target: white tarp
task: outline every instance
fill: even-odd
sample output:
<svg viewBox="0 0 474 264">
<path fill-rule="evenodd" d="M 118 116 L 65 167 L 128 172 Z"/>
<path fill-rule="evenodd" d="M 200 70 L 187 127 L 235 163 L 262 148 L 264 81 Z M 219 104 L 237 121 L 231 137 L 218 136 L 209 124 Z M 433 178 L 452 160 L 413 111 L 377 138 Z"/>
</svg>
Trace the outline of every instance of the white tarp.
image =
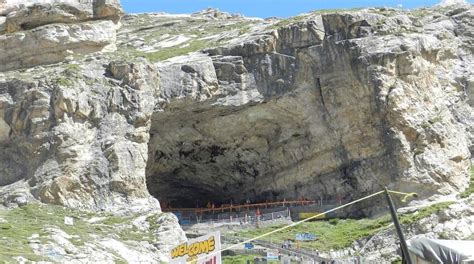
<svg viewBox="0 0 474 264">
<path fill-rule="evenodd" d="M 197 264 L 222 264 L 220 249 L 221 251 L 220 232 L 215 232 L 198 238 L 192 239 L 187 242 L 177 246 L 171 250 L 170 257 L 170 264 L 184 264 L 188 263 Z"/>
<path fill-rule="evenodd" d="M 441 240 L 421 238 L 419 239 L 413 239 L 408 242 L 408 248 L 411 254 L 410 255 L 416 257 L 413 260 L 415 264 L 424 263 L 460 264 L 474 264 L 474 241 L 450 240 Z"/>
</svg>

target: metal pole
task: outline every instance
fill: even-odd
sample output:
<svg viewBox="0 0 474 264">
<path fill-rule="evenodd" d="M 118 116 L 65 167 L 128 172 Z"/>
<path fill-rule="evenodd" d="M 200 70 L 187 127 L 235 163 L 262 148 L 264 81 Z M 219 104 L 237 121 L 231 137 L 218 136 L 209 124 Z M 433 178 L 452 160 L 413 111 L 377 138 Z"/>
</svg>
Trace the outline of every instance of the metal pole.
<svg viewBox="0 0 474 264">
<path fill-rule="evenodd" d="M 397 233 L 399 237 L 402 251 L 402 254 L 407 264 L 411 264 L 413 263 L 410 257 L 407 244 L 403 233 L 399 222 L 395 207 L 393 203 L 392 199 L 386 186 L 385 188 L 385 193 L 386 197 L 389 207 L 392 219 L 396 228 Z"/>
</svg>

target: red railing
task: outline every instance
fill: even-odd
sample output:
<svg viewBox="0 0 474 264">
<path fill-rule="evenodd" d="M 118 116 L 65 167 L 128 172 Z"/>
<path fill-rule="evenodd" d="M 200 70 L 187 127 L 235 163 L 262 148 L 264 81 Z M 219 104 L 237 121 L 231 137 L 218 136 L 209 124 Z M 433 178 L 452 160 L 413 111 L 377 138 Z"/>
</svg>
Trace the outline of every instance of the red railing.
<svg viewBox="0 0 474 264">
<path fill-rule="evenodd" d="M 237 205 L 225 204 L 219 207 L 211 208 L 161 208 L 165 212 L 187 212 L 202 213 L 217 212 L 221 212 L 230 211 L 228 212 L 237 211 L 242 211 L 242 209 L 247 210 L 260 208 L 261 209 L 265 209 L 271 207 L 286 206 L 290 206 L 295 205 L 300 206 L 316 204 L 319 202 L 317 201 L 299 200 L 301 201 L 292 201 L 270 202 L 250 204 Z"/>
</svg>

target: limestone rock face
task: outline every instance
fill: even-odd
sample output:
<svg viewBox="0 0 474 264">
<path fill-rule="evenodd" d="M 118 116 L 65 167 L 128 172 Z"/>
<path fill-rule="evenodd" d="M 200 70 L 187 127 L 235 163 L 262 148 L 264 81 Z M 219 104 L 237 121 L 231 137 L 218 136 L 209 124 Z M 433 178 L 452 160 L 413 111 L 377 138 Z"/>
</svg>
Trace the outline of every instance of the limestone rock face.
<svg viewBox="0 0 474 264">
<path fill-rule="evenodd" d="M 13 34 L 0 35 L 0 44 L 5 50 L 0 56 L 2 63 L 0 71 L 4 71 L 60 62 L 68 58 L 101 51 L 115 51 L 116 24 L 123 14 L 119 1 L 67 1 L 58 3 L 51 1 L 39 1 L 17 6 L 11 3 L 5 7 L 3 12 L 7 17 L 0 17 L 0 33 L 5 32 Z"/>
<path fill-rule="evenodd" d="M 7 15 L 5 28 L 8 33 L 35 28 L 43 25 L 55 23 L 72 23 L 92 19 L 92 14 L 85 5 L 59 4 L 46 4 L 44 5 L 32 5 L 11 13 Z"/>
<path fill-rule="evenodd" d="M 455 202 L 446 209 L 432 214 L 426 218 L 408 225 L 403 226 L 403 232 L 408 240 L 420 238 L 460 240 L 470 240 L 474 234 L 474 196 L 469 197 Z M 364 245 L 363 255 L 368 263 L 388 263 L 395 260 L 398 256 L 397 251 L 399 250 L 397 234 L 393 227 L 375 234 L 369 241 L 362 241 L 353 244 L 353 251 L 359 251 Z M 412 213 L 418 211 L 412 209 Z"/>
<path fill-rule="evenodd" d="M 86 68 L 75 66 L 68 70 L 59 72 L 49 71 L 44 73 L 40 70 L 30 73 L 37 79 L 28 81 L 6 80 L 0 82 L 0 98 L 4 98 L 0 111 L 4 113 L 2 122 L 3 146 L 9 153 L 2 153 L 1 170 L 3 172 L 1 184 L 7 185 L 21 179 L 25 179 L 29 181 L 33 195 L 42 202 L 65 205 L 76 208 L 101 209 L 128 207 L 131 200 L 142 200 L 149 206 L 160 207 L 149 195 L 145 183 L 145 169 L 147 157 L 148 130 L 155 103 L 157 80 L 155 69 L 145 63 L 131 63 L 112 62 L 105 68 L 99 63 L 90 65 Z"/>
<path fill-rule="evenodd" d="M 0 64 L 0 71 L 5 71 L 7 70 L 61 62 L 67 57 L 75 55 L 87 54 L 104 50 L 106 47 L 110 50 L 114 50 L 115 34 L 115 25 L 110 21 L 98 21 L 78 24 L 53 24 L 34 29 L 30 31 L 13 33 L 15 34 L 0 35 L 0 42 L 5 49 L 0 55 L 0 60 L 5 63 Z"/>
<path fill-rule="evenodd" d="M 4 33 L 5 29 L 5 27 L 6 17 L 0 16 L 0 34 Z"/>
<path fill-rule="evenodd" d="M 165 89 L 161 89 L 160 98 L 163 102 L 172 98 L 181 98 L 190 97 L 199 100 L 204 100 L 210 98 L 217 89 L 218 85 L 217 78 L 212 59 L 205 55 L 197 55 L 194 57 L 179 57 L 159 65 L 158 66 L 160 73 L 161 81 L 159 86 Z"/>
<path fill-rule="evenodd" d="M 0 9 L 0 191 L 0 201 L 7 206 L 28 204 L 32 200 L 75 208 L 120 213 L 161 212 L 157 198 L 176 206 L 193 207 L 211 200 L 217 203 L 239 202 L 248 198 L 254 201 L 305 198 L 350 201 L 379 190 L 384 186 L 406 192 L 417 192 L 423 200 L 462 191 L 467 185 L 474 143 L 473 78 L 474 10 L 471 4 L 459 4 L 410 11 L 384 8 L 332 13 L 314 12 L 287 20 L 246 18 L 211 9 L 190 15 L 151 14 L 125 15 L 121 29 L 117 22 L 123 14 L 118 1 L 69 1 L 59 4 L 38 0 L 24 6 L 14 4 L 9 0 Z M 164 256 L 172 244 L 184 237 L 175 217 L 164 216 L 161 220 L 155 245 L 140 242 L 130 249 L 134 256 L 143 254 L 144 260 L 167 261 Z M 104 252 L 122 252 L 123 243 L 108 236 L 99 243 Z M 360 214 L 375 214 L 378 207 L 372 202 L 360 206 Z M 457 218 L 463 210 L 453 208 L 452 217 Z M 114 260 L 113 254 L 107 253 L 104 261 Z"/>
<path fill-rule="evenodd" d="M 35 222 L 42 234 L 31 234 L 24 249 L 37 255 L 54 262 L 108 263 L 120 261 L 168 262 L 169 249 L 186 239 L 176 217 L 162 213 L 158 200 L 150 195 L 146 185 L 146 170 L 152 113 L 159 102 L 159 70 L 146 60 L 128 57 L 125 61 L 109 52 L 116 50 L 116 32 L 123 12 L 118 1 L 62 1 L 58 3 L 46 0 L 31 1 L 22 6 L 10 0 L 0 7 L 0 166 L 0 209 L 2 216 L 10 214 L 15 206 L 36 208 L 35 213 L 44 214 L 44 210 L 66 213 L 68 217 L 74 217 L 73 234 L 66 234 L 60 215 L 59 221 Z M 99 213 L 100 218 L 87 220 L 91 229 L 95 222 L 112 217 L 114 223 L 119 219 L 124 222 L 112 224 L 114 232 L 101 232 L 109 223 L 101 224 L 82 245 L 70 242 L 79 237 L 86 217 Z M 42 205 L 32 205 L 38 202 L 60 205 L 69 209 Z"/>
<path fill-rule="evenodd" d="M 418 192 L 424 199 L 436 194 L 450 194 L 464 189 L 467 184 L 472 146 L 473 112 L 468 100 L 471 89 L 469 83 L 473 67 L 472 48 L 472 6 L 447 9 L 429 9 L 426 16 L 419 17 L 409 12 L 377 9 L 337 14 L 314 14 L 277 30 L 244 35 L 239 42 L 230 40 L 227 45 L 206 50 L 214 63 L 215 75 L 209 72 L 209 59 L 194 55 L 157 64 L 163 77 L 161 85 L 165 102 L 153 116 L 147 176 L 149 190 L 158 197 L 181 205 L 194 206 L 197 201 L 204 203 L 210 199 L 225 203 L 247 199 L 258 200 L 324 196 L 335 199 L 335 194 L 348 201 L 388 186 L 394 189 Z"/>
<path fill-rule="evenodd" d="M 93 4 L 93 7 L 94 17 L 98 19 L 111 19 L 115 21 L 116 23 L 124 14 L 124 12 L 122 8 L 119 0 L 95 0 Z"/>
<path fill-rule="evenodd" d="M 19 8 L 4 19 L 13 33 L 0 35 L 0 60 L 0 143 L 4 151 L 0 155 L 0 195 L 9 201 L 32 199 L 79 208 L 98 210 L 115 210 L 119 208 L 160 207 L 152 196 L 179 206 L 191 206 L 211 200 L 222 203 L 245 200 L 290 199 L 302 197 L 351 200 L 379 190 L 383 187 L 418 193 L 423 198 L 459 192 L 466 187 L 474 143 L 473 88 L 473 5 L 454 5 L 409 11 L 392 9 L 371 9 L 334 13 L 315 12 L 284 21 L 251 19 L 210 10 L 190 15 L 146 14 L 124 16 L 122 28 L 117 30 L 114 23 L 122 14 L 118 1 L 94 1 L 84 13 L 68 6 L 40 3 Z M 21 12 L 38 14 L 37 19 L 20 16 Z M 116 48 L 114 53 L 96 53 Z"/>
</svg>

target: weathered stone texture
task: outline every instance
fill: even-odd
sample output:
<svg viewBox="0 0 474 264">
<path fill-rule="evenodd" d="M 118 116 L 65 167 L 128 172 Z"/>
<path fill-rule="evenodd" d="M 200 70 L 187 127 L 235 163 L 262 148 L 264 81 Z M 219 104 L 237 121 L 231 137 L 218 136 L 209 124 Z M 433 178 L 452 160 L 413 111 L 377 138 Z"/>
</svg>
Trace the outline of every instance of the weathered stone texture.
<svg viewBox="0 0 474 264">
<path fill-rule="evenodd" d="M 26 5 L 6 5 L 4 13 L 8 16 L 0 18 L 0 46 L 2 50 L 0 57 L 0 71 L 4 71 L 60 62 L 72 57 L 101 51 L 114 51 L 117 26 L 113 23 L 117 23 L 124 14 L 118 1 L 99 1 L 89 2 L 75 1 L 55 2 L 51 1 L 47 3 L 43 2 L 39 3 L 30 3 Z M 4 31 L 12 34 L 1 35 Z"/>
<path fill-rule="evenodd" d="M 155 101 L 157 80 L 156 73 L 151 66 L 143 63 L 130 64 L 113 62 L 105 69 L 98 64 L 88 66 L 88 74 L 84 73 L 85 69 L 78 70 L 68 70 L 51 76 L 41 75 L 43 81 L 23 81 L 13 80 L 0 82 L 1 98 L 8 99 L 1 109 L 4 113 L 4 121 L 11 130 L 8 139 L 2 142 L 7 149 L 11 145 L 11 152 L 3 158 L 1 165 L 9 181 L 1 184 L 5 185 L 21 178 L 29 180 L 34 196 L 43 202 L 66 205 L 72 207 L 95 209 L 107 209 L 111 207 L 127 206 L 129 200 L 138 199 L 150 199 L 145 184 L 145 169 L 147 158 L 148 131 Z M 12 164 L 16 164 L 16 170 L 11 169 Z M 96 78 L 106 75 L 110 78 Z M 11 163 L 12 158 L 18 162 Z"/>
<path fill-rule="evenodd" d="M 207 60 L 192 55 L 178 63 L 173 59 L 158 65 L 165 81 L 171 76 L 194 76 L 198 78 L 191 82 L 181 77 L 160 83 L 167 103 L 153 117 L 147 177 L 150 191 L 158 197 L 189 206 L 212 199 L 226 203 L 230 200 L 245 200 L 247 196 L 257 200 L 328 196 L 352 199 L 388 186 L 395 189 L 418 192 L 424 199 L 434 194 L 448 194 L 462 190 L 467 184 L 472 146 L 473 110 L 468 104 L 470 91 L 469 81 L 473 61 L 470 46 L 472 26 L 465 22 L 472 12 L 471 8 L 442 11 L 438 20 L 401 13 L 391 16 L 369 11 L 313 16 L 306 22 L 298 22 L 275 31 L 247 37 L 243 42 L 206 50 L 213 57 L 218 86 L 213 82 L 206 82 L 202 76 L 212 76 L 206 62 L 197 67 L 194 62 Z M 194 83 L 189 93 L 183 93 L 186 83 Z"/>
</svg>

